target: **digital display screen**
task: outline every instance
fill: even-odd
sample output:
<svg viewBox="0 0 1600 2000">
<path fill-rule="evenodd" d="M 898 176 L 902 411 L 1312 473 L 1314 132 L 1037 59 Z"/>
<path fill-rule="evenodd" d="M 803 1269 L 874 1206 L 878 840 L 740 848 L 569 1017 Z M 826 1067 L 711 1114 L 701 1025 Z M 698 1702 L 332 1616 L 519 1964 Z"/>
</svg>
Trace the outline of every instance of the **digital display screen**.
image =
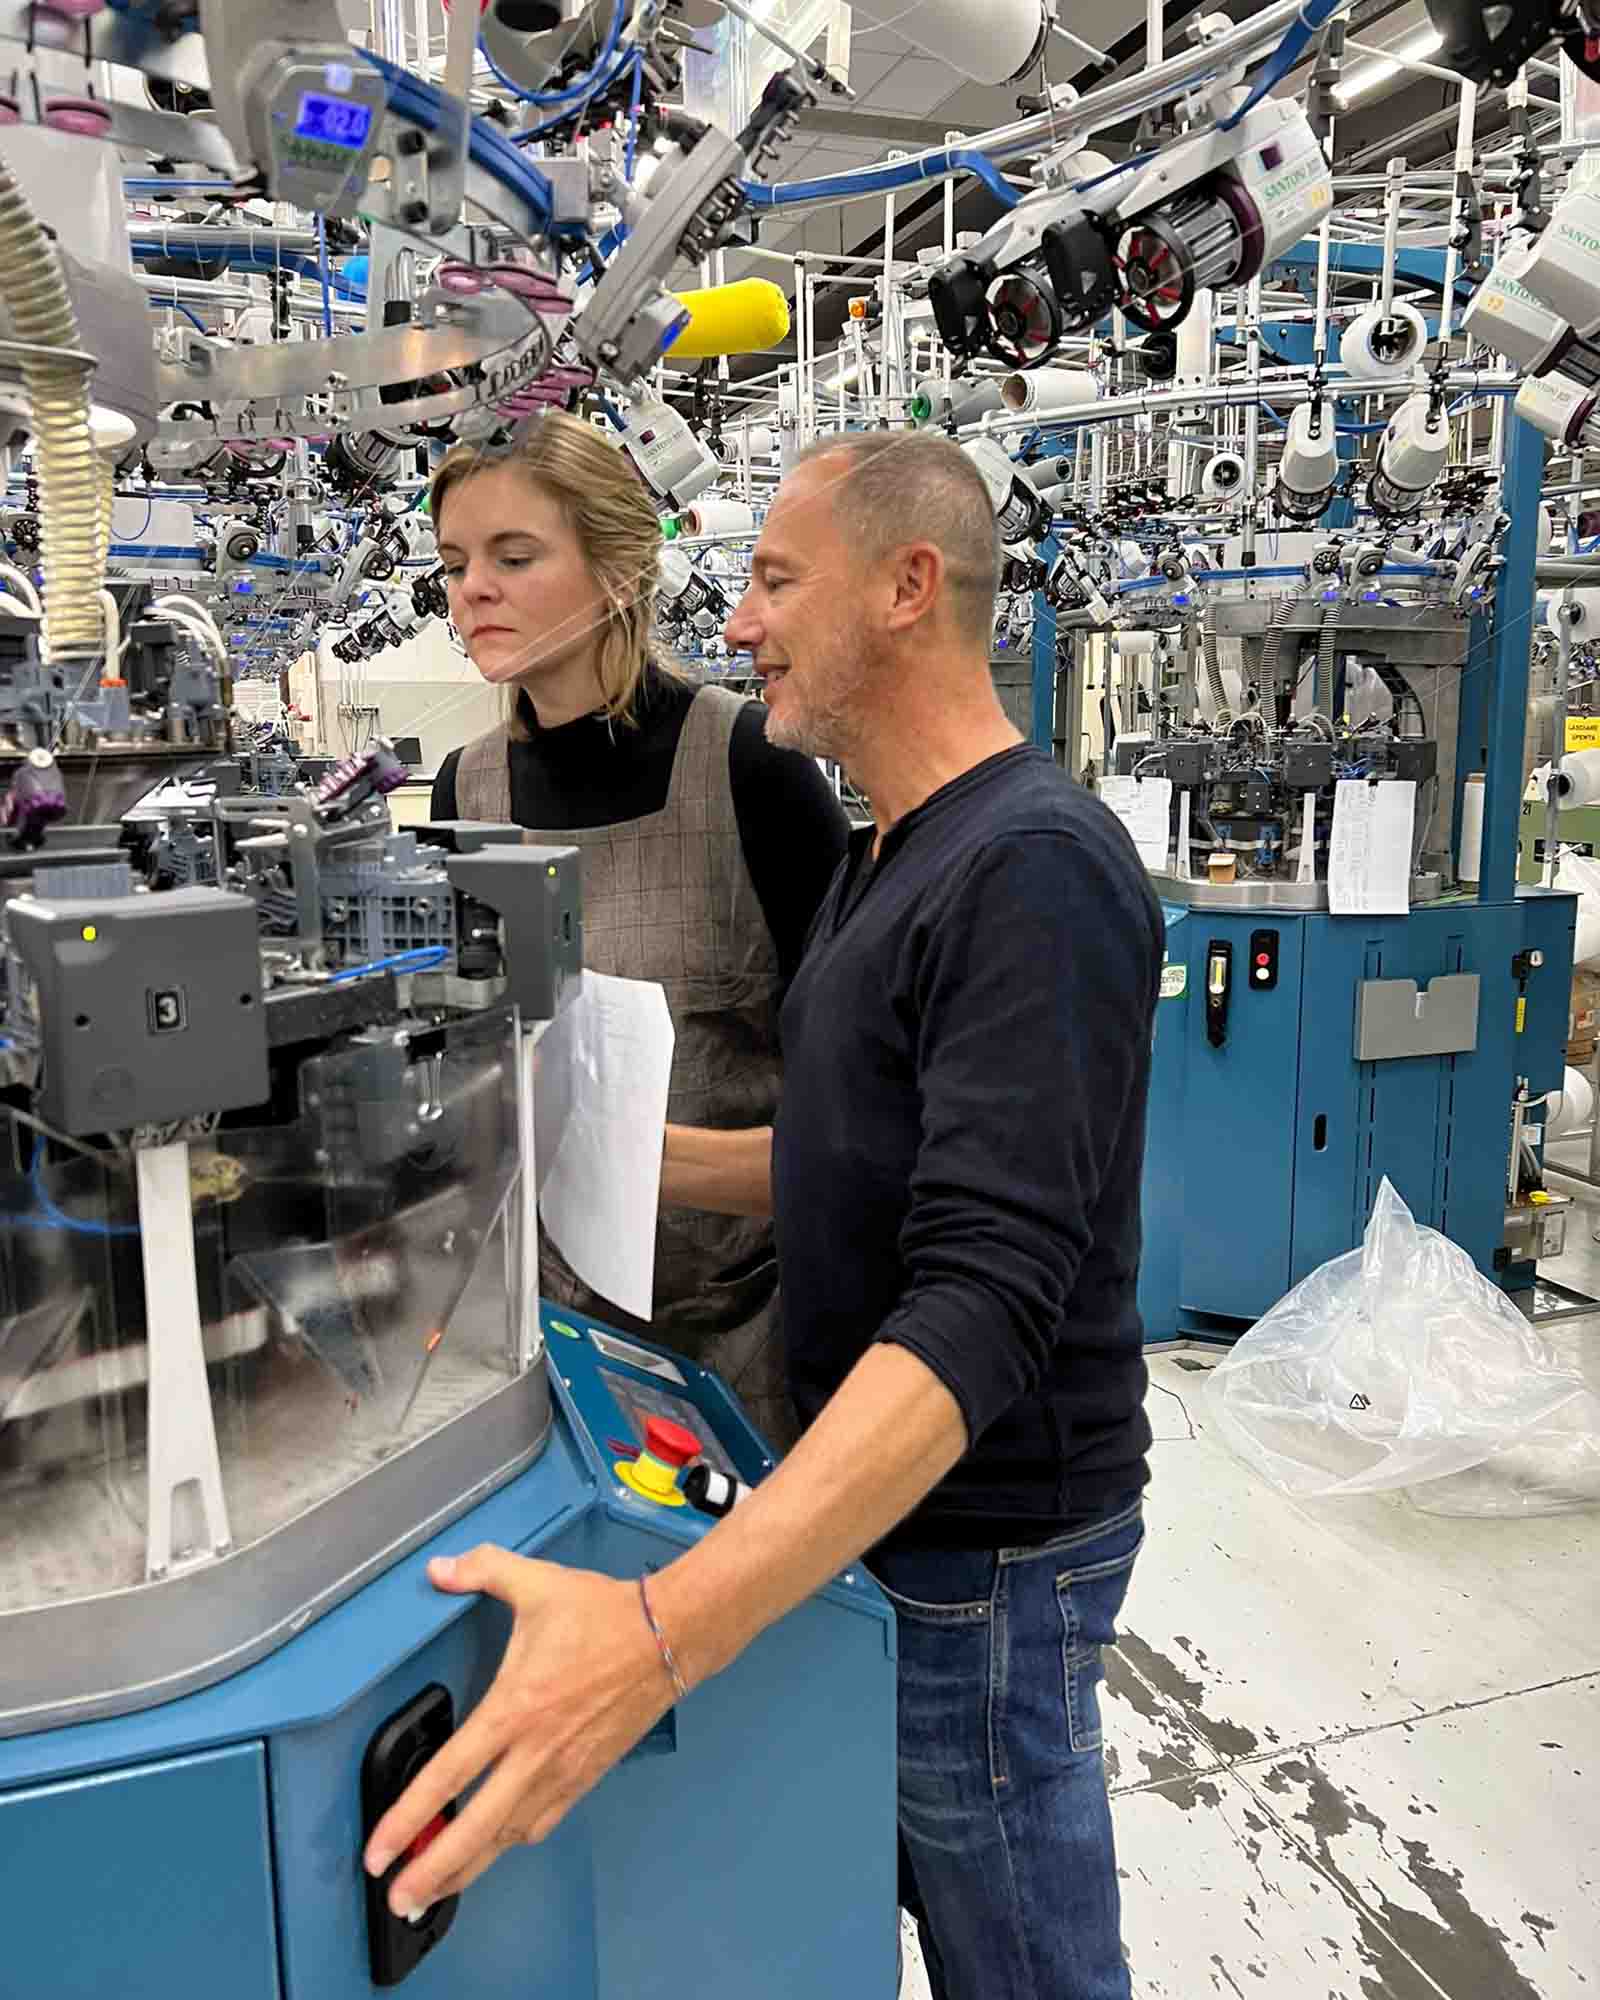
<svg viewBox="0 0 1600 2000">
<path fill-rule="evenodd" d="M 293 135 L 297 137 L 350 150 L 357 150 L 365 144 L 373 118 L 372 107 L 362 103 L 317 92 L 304 92 L 301 97 Z"/>
</svg>

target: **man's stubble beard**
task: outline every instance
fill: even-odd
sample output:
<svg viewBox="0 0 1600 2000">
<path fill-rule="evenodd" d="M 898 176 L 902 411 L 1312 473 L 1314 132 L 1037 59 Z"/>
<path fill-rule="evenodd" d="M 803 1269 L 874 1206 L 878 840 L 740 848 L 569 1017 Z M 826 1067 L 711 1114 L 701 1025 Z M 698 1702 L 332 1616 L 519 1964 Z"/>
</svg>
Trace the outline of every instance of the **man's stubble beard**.
<svg viewBox="0 0 1600 2000">
<path fill-rule="evenodd" d="M 769 712 L 766 724 L 768 739 L 776 747 L 847 765 L 860 733 L 859 698 L 871 677 L 873 664 L 859 627 L 838 630 L 826 651 L 813 665 L 812 683 L 799 714 L 785 717 Z"/>
</svg>

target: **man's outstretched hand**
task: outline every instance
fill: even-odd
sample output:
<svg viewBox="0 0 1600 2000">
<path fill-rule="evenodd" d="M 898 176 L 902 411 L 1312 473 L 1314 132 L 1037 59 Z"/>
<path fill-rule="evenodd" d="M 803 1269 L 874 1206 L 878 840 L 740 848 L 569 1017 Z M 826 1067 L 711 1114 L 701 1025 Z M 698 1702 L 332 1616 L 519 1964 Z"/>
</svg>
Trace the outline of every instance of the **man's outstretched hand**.
<svg viewBox="0 0 1600 2000">
<path fill-rule="evenodd" d="M 483 1700 L 374 1828 L 364 1856 L 368 1872 L 379 1877 L 446 1806 L 486 1771 L 485 1781 L 459 1815 L 391 1885 L 388 1903 L 397 1916 L 410 1917 L 470 1885 L 508 1846 L 543 1840 L 567 1813 L 670 1707 L 673 1688 L 640 1604 L 639 1585 L 511 1554 L 484 1544 L 463 1557 L 431 1561 L 428 1577 L 440 1591 L 490 1594 L 512 1608 L 513 1630 L 496 1677 Z"/>
</svg>

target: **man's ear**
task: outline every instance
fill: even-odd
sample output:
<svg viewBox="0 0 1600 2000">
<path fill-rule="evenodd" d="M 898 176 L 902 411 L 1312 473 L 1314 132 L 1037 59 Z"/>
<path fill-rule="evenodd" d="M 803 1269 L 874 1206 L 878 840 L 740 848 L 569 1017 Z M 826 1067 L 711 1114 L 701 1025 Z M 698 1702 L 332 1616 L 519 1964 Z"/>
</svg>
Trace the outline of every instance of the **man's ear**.
<svg viewBox="0 0 1600 2000">
<path fill-rule="evenodd" d="M 932 615 L 944 590 L 946 569 L 943 552 L 933 543 L 915 542 L 896 551 L 894 558 L 894 596 L 889 618 L 889 629 L 896 631 L 904 630 Z"/>
</svg>

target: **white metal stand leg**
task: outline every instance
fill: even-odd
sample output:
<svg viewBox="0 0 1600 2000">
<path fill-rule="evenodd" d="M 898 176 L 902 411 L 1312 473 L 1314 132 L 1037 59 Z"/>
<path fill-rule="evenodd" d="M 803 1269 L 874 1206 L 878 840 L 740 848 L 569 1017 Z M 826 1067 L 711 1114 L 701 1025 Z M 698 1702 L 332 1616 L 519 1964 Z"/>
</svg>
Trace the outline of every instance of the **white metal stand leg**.
<svg viewBox="0 0 1600 2000">
<path fill-rule="evenodd" d="M 196 1277 L 188 1144 L 179 1143 L 138 1151 L 136 1158 L 149 1358 L 147 1572 L 152 1579 L 225 1552 L 231 1544 L 203 1345 Z"/>
<path fill-rule="evenodd" d="M 534 1079 L 538 1045 L 547 1024 L 541 1021 L 521 1031 L 517 1075 L 517 1108 L 521 1170 L 508 1212 L 508 1282 L 516 1307 L 515 1363 L 520 1373 L 532 1366 L 542 1353 L 544 1344 L 539 1312 L 536 1133 L 534 1111 Z"/>
</svg>

